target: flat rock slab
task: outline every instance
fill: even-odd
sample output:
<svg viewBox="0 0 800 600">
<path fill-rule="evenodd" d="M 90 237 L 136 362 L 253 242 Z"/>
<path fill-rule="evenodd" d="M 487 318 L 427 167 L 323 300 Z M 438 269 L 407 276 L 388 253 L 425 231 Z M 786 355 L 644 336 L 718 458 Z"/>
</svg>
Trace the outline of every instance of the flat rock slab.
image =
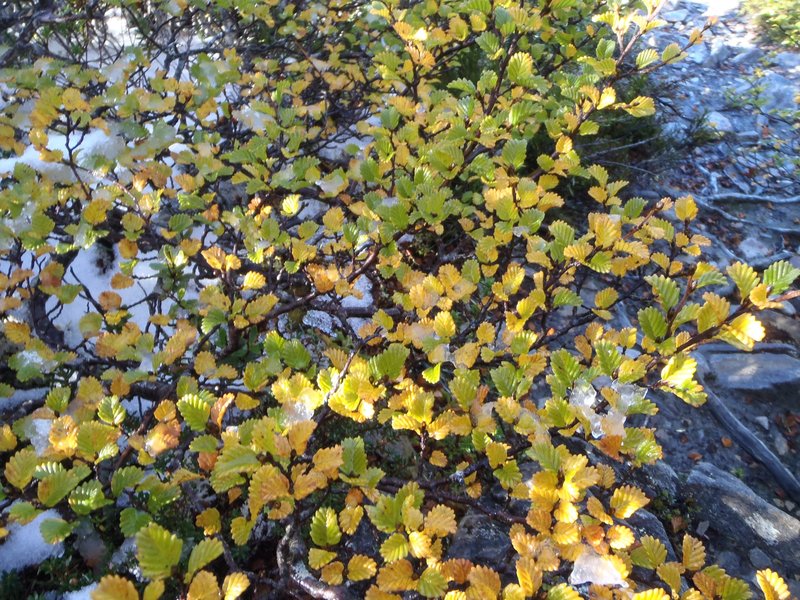
<svg viewBox="0 0 800 600">
<path fill-rule="evenodd" d="M 750 550 L 758 548 L 773 560 L 773 570 L 779 564 L 783 565 L 785 573 L 800 573 L 800 521 L 764 500 L 737 478 L 708 463 L 699 463 L 688 476 L 686 490 L 694 500 L 701 519 L 709 522 L 711 528 L 739 551 L 741 556 L 747 556 Z"/>
<path fill-rule="evenodd" d="M 797 388 L 800 384 L 800 360 L 784 354 L 760 353 L 741 354 L 737 353 L 720 353 L 708 355 L 708 359 L 711 371 L 716 376 L 715 387 L 744 392 L 778 392 L 797 393 Z"/>
</svg>

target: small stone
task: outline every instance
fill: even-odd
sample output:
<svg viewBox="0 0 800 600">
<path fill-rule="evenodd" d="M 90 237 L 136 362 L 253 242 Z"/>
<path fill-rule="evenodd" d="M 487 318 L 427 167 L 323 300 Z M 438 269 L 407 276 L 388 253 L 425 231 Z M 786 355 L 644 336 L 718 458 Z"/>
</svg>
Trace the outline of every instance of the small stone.
<svg viewBox="0 0 800 600">
<path fill-rule="evenodd" d="M 786 456 L 789 452 L 789 446 L 787 441 L 785 437 L 779 432 L 775 431 L 773 434 L 773 441 L 775 446 L 776 452 L 781 456 Z"/>
<path fill-rule="evenodd" d="M 798 86 L 787 78 L 776 73 L 771 73 L 760 80 L 758 85 L 763 86 L 763 91 L 760 97 L 764 99 L 763 109 L 768 112 L 777 111 L 793 110 L 797 108 L 794 98 L 798 90 Z"/>
<path fill-rule="evenodd" d="M 704 123 L 707 127 L 721 134 L 728 134 L 734 132 L 734 128 L 732 123 L 728 117 L 717 111 L 712 112 L 707 114 Z"/>
<path fill-rule="evenodd" d="M 765 416 L 759 416 L 754 419 L 757 424 L 761 426 L 764 430 L 768 431 L 770 427 L 769 419 Z"/>
<path fill-rule="evenodd" d="M 800 571 L 800 521 L 766 501 L 735 477 L 708 463 L 701 462 L 693 468 L 686 482 L 685 492 L 693 499 L 699 518 L 710 521 L 710 531 L 727 543 L 740 545 L 746 539 L 752 547 L 757 547 L 770 557 L 773 565 L 782 566 L 788 572 Z"/>
<path fill-rule="evenodd" d="M 749 236 L 740 242 L 738 246 L 739 253 L 748 260 L 751 260 L 771 254 L 772 250 L 761 240 L 755 236 Z"/>
<path fill-rule="evenodd" d="M 754 130 L 748 130 L 746 131 L 736 132 L 736 137 L 739 141 L 744 142 L 756 142 L 760 140 L 761 136 L 759 132 Z"/>
<path fill-rule="evenodd" d="M 800 360 L 784 354 L 742 354 L 723 353 L 708 355 L 708 361 L 719 387 L 741 392 L 756 393 L 761 393 L 772 399 L 775 393 L 796 393 L 797 388 L 800 384 Z"/>
<path fill-rule="evenodd" d="M 730 61 L 731 64 L 736 65 L 745 65 L 753 63 L 761 58 L 763 52 L 759 47 L 754 47 L 745 50 L 733 57 Z"/>
<path fill-rule="evenodd" d="M 722 551 L 717 554 L 715 562 L 718 566 L 722 568 L 730 575 L 735 576 L 740 573 L 741 567 L 741 562 L 740 558 L 736 553 L 728 551 Z"/>
<path fill-rule="evenodd" d="M 785 508 L 790 511 L 795 509 L 797 505 L 792 501 L 790 500 L 786 500 L 785 503 Z"/>
<path fill-rule="evenodd" d="M 664 14 L 664 19 L 670 22 L 684 22 L 689 15 L 689 11 L 685 9 L 677 9 Z"/>
<path fill-rule="evenodd" d="M 711 49 L 706 62 L 707 66 L 714 67 L 719 67 L 729 59 L 736 51 L 726 43 L 724 39 L 717 38 L 712 41 Z"/>
<path fill-rule="evenodd" d="M 772 57 L 770 62 L 774 65 L 778 66 L 782 68 L 791 70 L 800 67 L 800 53 L 790 52 L 782 52 Z"/>
<path fill-rule="evenodd" d="M 757 569 L 764 569 L 770 567 L 772 562 L 770 559 L 763 551 L 758 548 L 752 548 L 749 553 L 749 558 L 752 565 Z"/>
</svg>

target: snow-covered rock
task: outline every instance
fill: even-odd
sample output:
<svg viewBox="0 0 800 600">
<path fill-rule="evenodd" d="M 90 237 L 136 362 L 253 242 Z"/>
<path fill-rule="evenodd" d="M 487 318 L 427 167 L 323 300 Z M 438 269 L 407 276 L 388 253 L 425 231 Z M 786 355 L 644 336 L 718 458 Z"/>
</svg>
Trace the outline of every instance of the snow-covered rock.
<svg viewBox="0 0 800 600">
<path fill-rule="evenodd" d="M 0 573 L 18 570 L 29 566 L 36 565 L 51 557 L 60 555 L 63 551 L 63 543 L 51 545 L 45 542 L 40 531 L 40 525 L 44 520 L 61 517 L 57 511 L 51 509 L 43 512 L 27 524 L 12 523 L 8 526 L 9 534 L 0 546 Z"/>
</svg>

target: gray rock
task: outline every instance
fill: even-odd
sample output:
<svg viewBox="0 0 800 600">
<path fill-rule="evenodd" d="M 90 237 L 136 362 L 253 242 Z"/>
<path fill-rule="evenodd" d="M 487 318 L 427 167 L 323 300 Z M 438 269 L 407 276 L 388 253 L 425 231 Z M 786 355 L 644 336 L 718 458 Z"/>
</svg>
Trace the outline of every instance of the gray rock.
<svg viewBox="0 0 800 600">
<path fill-rule="evenodd" d="M 668 535 L 661 521 L 652 513 L 644 509 L 640 509 L 629 518 L 627 520 L 628 525 L 635 531 L 638 537 L 646 535 L 652 536 L 662 542 L 667 549 L 668 555 L 668 560 L 677 560 L 675 552 Z"/>
<path fill-rule="evenodd" d="M 750 550 L 748 555 L 751 563 L 756 569 L 763 569 L 767 568 L 771 565 L 771 561 L 768 555 L 758 548 L 754 548 Z"/>
<path fill-rule="evenodd" d="M 790 70 L 800 67 L 800 53 L 790 52 L 782 52 L 771 58 L 770 62 L 775 65 Z"/>
<path fill-rule="evenodd" d="M 460 522 L 452 543 L 447 553 L 447 558 L 466 558 L 477 564 L 482 564 L 501 571 L 506 564 L 511 545 L 507 528 L 500 527 L 487 516 L 471 510 L 464 515 Z"/>
<path fill-rule="evenodd" d="M 786 456 L 789 452 L 789 446 L 787 440 L 780 432 L 776 431 L 773 434 L 773 440 L 777 454 L 780 456 Z"/>
<path fill-rule="evenodd" d="M 797 387 L 800 383 L 800 360 L 784 354 L 712 354 L 707 357 L 712 371 L 715 375 L 717 386 L 734 391 L 771 393 L 778 392 L 796 393 Z"/>
<path fill-rule="evenodd" d="M 794 110 L 798 107 L 794 101 L 794 97 L 800 90 L 797 84 L 787 78 L 776 73 L 771 73 L 760 80 L 759 85 L 764 87 L 760 97 L 764 100 L 764 109 L 768 111 L 777 111 Z"/>
<path fill-rule="evenodd" d="M 712 530 L 732 544 L 741 545 L 745 539 L 749 544 L 762 550 L 771 560 L 772 568 L 783 566 L 787 572 L 800 572 L 800 521 L 765 501 L 738 479 L 708 463 L 700 463 L 690 472 L 685 489 L 693 499 L 700 518 L 710 521 Z"/>
<path fill-rule="evenodd" d="M 734 127 L 730 119 L 721 113 L 716 111 L 707 114 L 704 123 L 706 127 L 721 134 L 729 134 L 734 132 Z"/>
<path fill-rule="evenodd" d="M 762 415 L 763 416 L 758 416 L 754 418 L 754 421 L 759 425 L 766 431 L 768 431 L 770 427 L 770 423 L 768 418 L 767 417 Z"/>
<path fill-rule="evenodd" d="M 637 482 L 643 490 L 650 498 L 661 497 L 671 503 L 678 497 L 680 483 L 680 479 L 674 469 L 666 461 L 659 461 L 651 465 L 639 469 L 636 476 Z"/>
<path fill-rule="evenodd" d="M 721 66 L 736 53 L 736 50 L 727 44 L 723 38 L 715 38 L 712 42 L 710 52 L 706 61 L 706 65 L 710 67 L 717 67 Z"/>
<path fill-rule="evenodd" d="M 685 22 L 689 15 L 689 11 L 685 9 L 677 9 L 663 14 L 664 19 L 670 22 Z"/>
<path fill-rule="evenodd" d="M 764 52 L 758 47 L 754 47 L 745 49 L 730 60 L 731 65 L 749 65 L 756 62 L 763 56 Z"/>
<path fill-rule="evenodd" d="M 772 250 L 769 246 L 756 236 L 748 236 L 738 244 L 738 250 L 741 255 L 748 260 L 751 260 L 771 254 Z"/>
<path fill-rule="evenodd" d="M 735 576 L 740 576 L 741 570 L 741 562 L 739 557 L 736 553 L 726 550 L 718 553 L 714 562 L 719 566 L 725 570 L 728 575 Z"/>
<path fill-rule="evenodd" d="M 704 43 L 701 43 L 694 46 L 687 51 L 688 60 L 696 64 L 702 64 L 706 62 L 709 55 L 709 51 Z"/>
</svg>

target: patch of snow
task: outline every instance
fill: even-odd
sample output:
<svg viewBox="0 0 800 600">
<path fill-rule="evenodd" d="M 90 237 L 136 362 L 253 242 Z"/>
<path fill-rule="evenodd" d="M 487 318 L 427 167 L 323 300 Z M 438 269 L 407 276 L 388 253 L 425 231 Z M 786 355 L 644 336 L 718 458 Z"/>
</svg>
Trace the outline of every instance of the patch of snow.
<svg viewBox="0 0 800 600">
<path fill-rule="evenodd" d="M 45 542 L 40 531 L 40 524 L 47 519 L 60 518 L 59 513 L 55 510 L 51 509 L 43 512 L 30 522 L 24 525 L 17 523 L 12 523 L 8 526 L 9 534 L 0 545 L 0 573 L 17 570 L 30 566 L 39 564 L 50 557 L 57 556 L 63 553 L 63 543 L 51 545 Z"/>
<path fill-rule="evenodd" d="M 12 410 L 23 403 L 30 400 L 38 400 L 44 397 L 48 392 L 50 388 L 39 387 L 41 388 L 36 388 L 17 390 L 10 396 L 5 398 L 0 397 L 0 410 L 6 411 L 8 410 Z"/>
<path fill-rule="evenodd" d="M 62 600 L 92 600 L 92 592 L 99 586 L 96 582 L 78 590 L 67 593 L 62 597 Z"/>
<path fill-rule="evenodd" d="M 328 334 L 332 334 L 334 331 L 334 320 L 328 313 L 317 310 L 310 310 L 303 316 L 303 323 L 308 326 L 316 328 Z"/>
<path fill-rule="evenodd" d="M 592 549 L 585 547 L 582 553 L 574 563 L 573 570 L 569 578 L 569 583 L 574 586 L 586 583 L 592 583 L 600 585 L 618 586 L 624 588 L 628 586 L 615 567 L 612 561 L 605 557 L 598 554 Z"/>
<path fill-rule="evenodd" d="M 25 429 L 25 433 L 34 447 L 38 456 L 42 456 L 50 445 L 49 437 L 53 422 L 51 419 L 31 419 Z"/>
</svg>

